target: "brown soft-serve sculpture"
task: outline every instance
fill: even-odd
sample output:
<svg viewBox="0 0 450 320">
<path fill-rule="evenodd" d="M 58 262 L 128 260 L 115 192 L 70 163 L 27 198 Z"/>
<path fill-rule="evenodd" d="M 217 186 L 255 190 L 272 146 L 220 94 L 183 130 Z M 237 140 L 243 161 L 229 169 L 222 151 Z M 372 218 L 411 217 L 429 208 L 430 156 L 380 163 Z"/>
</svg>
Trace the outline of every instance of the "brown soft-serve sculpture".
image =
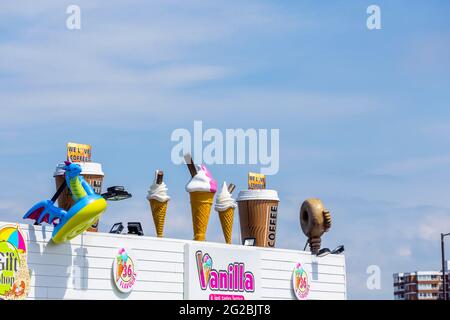
<svg viewBox="0 0 450 320">
<path fill-rule="evenodd" d="M 300 212 L 300 222 L 303 233 L 308 237 L 308 241 L 310 249 L 313 254 L 317 254 L 320 249 L 321 245 L 321 238 L 322 234 L 330 229 L 331 225 L 331 215 L 329 211 L 325 208 L 320 199 L 311 198 L 304 201 L 301 207 Z"/>
</svg>

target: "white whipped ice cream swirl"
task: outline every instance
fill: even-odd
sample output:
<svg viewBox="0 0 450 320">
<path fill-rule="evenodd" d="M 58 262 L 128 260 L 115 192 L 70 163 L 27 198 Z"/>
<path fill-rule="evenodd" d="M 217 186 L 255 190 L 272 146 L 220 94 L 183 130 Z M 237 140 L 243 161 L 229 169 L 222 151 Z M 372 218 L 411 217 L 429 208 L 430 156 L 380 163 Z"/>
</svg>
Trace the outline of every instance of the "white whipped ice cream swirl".
<svg viewBox="0 0 450 320">
<path fill-rule="evenodd" d="M 225 181 L 224 181 L 221 191 L 217 196 L 216 200 L 215 209 L 218 212 L 222 212 L 230 208 L 236 208 L 237 205 L 235 200 L 232 198 L 231 194 L 228 190 L 228 188 Z"/>
<path fill-rule="evenodd" d="M 161 202 L 165 202 L 169 200 L 170 198 L 167 193 L 168 189 L 165 183 L 163 182 L 160 184 L 156 184 L 156 179 L 152 185 L 151 185 L 147 195 L 147 199 L 149 200 L 153 199 L 158 201 Z"/>
</svg>

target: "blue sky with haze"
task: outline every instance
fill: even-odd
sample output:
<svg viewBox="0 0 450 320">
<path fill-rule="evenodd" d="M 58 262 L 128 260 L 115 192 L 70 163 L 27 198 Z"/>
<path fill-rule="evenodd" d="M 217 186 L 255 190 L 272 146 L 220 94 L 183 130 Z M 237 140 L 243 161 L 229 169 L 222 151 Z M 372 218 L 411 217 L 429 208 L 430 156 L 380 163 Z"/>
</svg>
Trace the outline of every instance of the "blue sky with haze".
<svg viewBox="0 0 450 320">
<path fill-rule="evenodd" d="M 439 232 L 450 232 L 450 206 L 447 199 L 450 188 L 450 75 L 450 3 L 442 1 L 176 1 L 43 1 L 0 2 L 0 171 L 3 187 L 0 197 L 0 221 L 19 221 L 24 212 L 38 200 L 49 198 L 55 192 L 52 176 L 55 165 L 65 157 L 65 145 L 69 141 L 93 144 L 93 160 L 103 163 L 106 185 L 124 184 L 134 195 L 131 200 L 111 204 L 101 223 L 102 232 L 116 221 L 141 220 L 148 235 L 155 234 L 146 196 L 155 169 L 163 169 L 171 197 L 166 227 L 166 236 L 190 239 L 192 235 L 188 194 L 183 189 L 190 176 L 185 166 L 172 165 L 170 135 L 177 127 L 192 130 L 194 120 L 202 120 L 204 128 L 251 128 L 280 128 L 280 169 L 278 175 L 268 177 L 268 187 L 278 190 L 281 198 L 277 243 L 279 247 L 301 249 L 305 240 L 298 222 L 299 205 L 308 197 L 320 197 L 333 214 L 334 222 L 331 232 L 323 237 L 324 246 L 346 245 L 348 297 L 358 299 L 392 299 L 392 272 L 440 268 Z M 246 188 L 246 173 L 259 167 L 248 165 L 213 165 L 209 168 L 219 183 L 224 180 L 235 183 L 239 189 Z M 66 30 L 66 9 L 71 3 L 81 6 L 81 30 Z M 368 31 L 366 7 L 375 3 L 381 7 L 382 30 Z M 366 269 L 370 264 L 381 267 L 381 290 L 368 290 Z M 218 217 L 212 213 L 207 238 L 212 241 L 223 241 Z M 236 220 L 234 241 L 237 242 L 238 226 Z"/>
</svg>

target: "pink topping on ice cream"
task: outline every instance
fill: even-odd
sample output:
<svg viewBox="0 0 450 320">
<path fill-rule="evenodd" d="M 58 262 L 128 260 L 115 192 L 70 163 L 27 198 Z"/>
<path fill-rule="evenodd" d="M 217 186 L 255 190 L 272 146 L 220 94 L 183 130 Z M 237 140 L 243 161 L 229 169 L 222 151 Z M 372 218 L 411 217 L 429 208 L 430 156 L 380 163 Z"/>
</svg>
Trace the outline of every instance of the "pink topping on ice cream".
<svg viewBox="0 0 450 320">
<path fill-rule="evenodd" d="M 197 169 L 197 173 L 186 186 L 186 192 L 210 192 L 215 193 L 217 190 L 217 182 L 213 178 L 211 174 L 208 170 L 204 164 L 200 166 L 196 165 Z"/>
<path fill-rule="evenodd" d="M 217 191 L 217 181 L 213 179 L 212 175 L 203 163 L 201 167 L 203 171 L 205 171 L 207 177 L 210 178 L 210 182 L 209 180 L 210 186 L 210 191 L 214 193 Z"/>
</svg>

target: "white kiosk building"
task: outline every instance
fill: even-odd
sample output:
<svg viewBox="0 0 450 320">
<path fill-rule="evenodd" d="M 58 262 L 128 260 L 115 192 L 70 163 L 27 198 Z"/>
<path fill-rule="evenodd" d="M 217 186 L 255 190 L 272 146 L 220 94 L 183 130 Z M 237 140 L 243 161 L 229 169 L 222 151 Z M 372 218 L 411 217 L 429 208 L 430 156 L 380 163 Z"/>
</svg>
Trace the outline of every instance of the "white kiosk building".
<svg viewBox="0 0 450 320">
<path fill-rule="evenodd" d="M 346 268 L 344 255 L 330 254 L 324 257 L 315 257 L 309 252 L 192 241 L 117 234 L 86 232 L 69 242 L 57 245 L 50 242 L 52 227 L 20 224 L 27 246 L 27 260 L 31 275 L 28 299 L 232 299 L 297 299 L 298 295 L 294 291 L 294 270 L 299 262 L 306 273 L 303 284 L 308 288 L 301 298 L 306 299 L 346 299 Z M 135 282 L 130 292 L 125 293 L 118 290 L 114 279 L 113 266 L 117 252 L 124 247 L 135 264 L 136 275 Z M 208 266 L 202 268 L 202 259 L 208 260 Z M 14 223 L 0 222 L 0 228 Z"/>
</svg>

